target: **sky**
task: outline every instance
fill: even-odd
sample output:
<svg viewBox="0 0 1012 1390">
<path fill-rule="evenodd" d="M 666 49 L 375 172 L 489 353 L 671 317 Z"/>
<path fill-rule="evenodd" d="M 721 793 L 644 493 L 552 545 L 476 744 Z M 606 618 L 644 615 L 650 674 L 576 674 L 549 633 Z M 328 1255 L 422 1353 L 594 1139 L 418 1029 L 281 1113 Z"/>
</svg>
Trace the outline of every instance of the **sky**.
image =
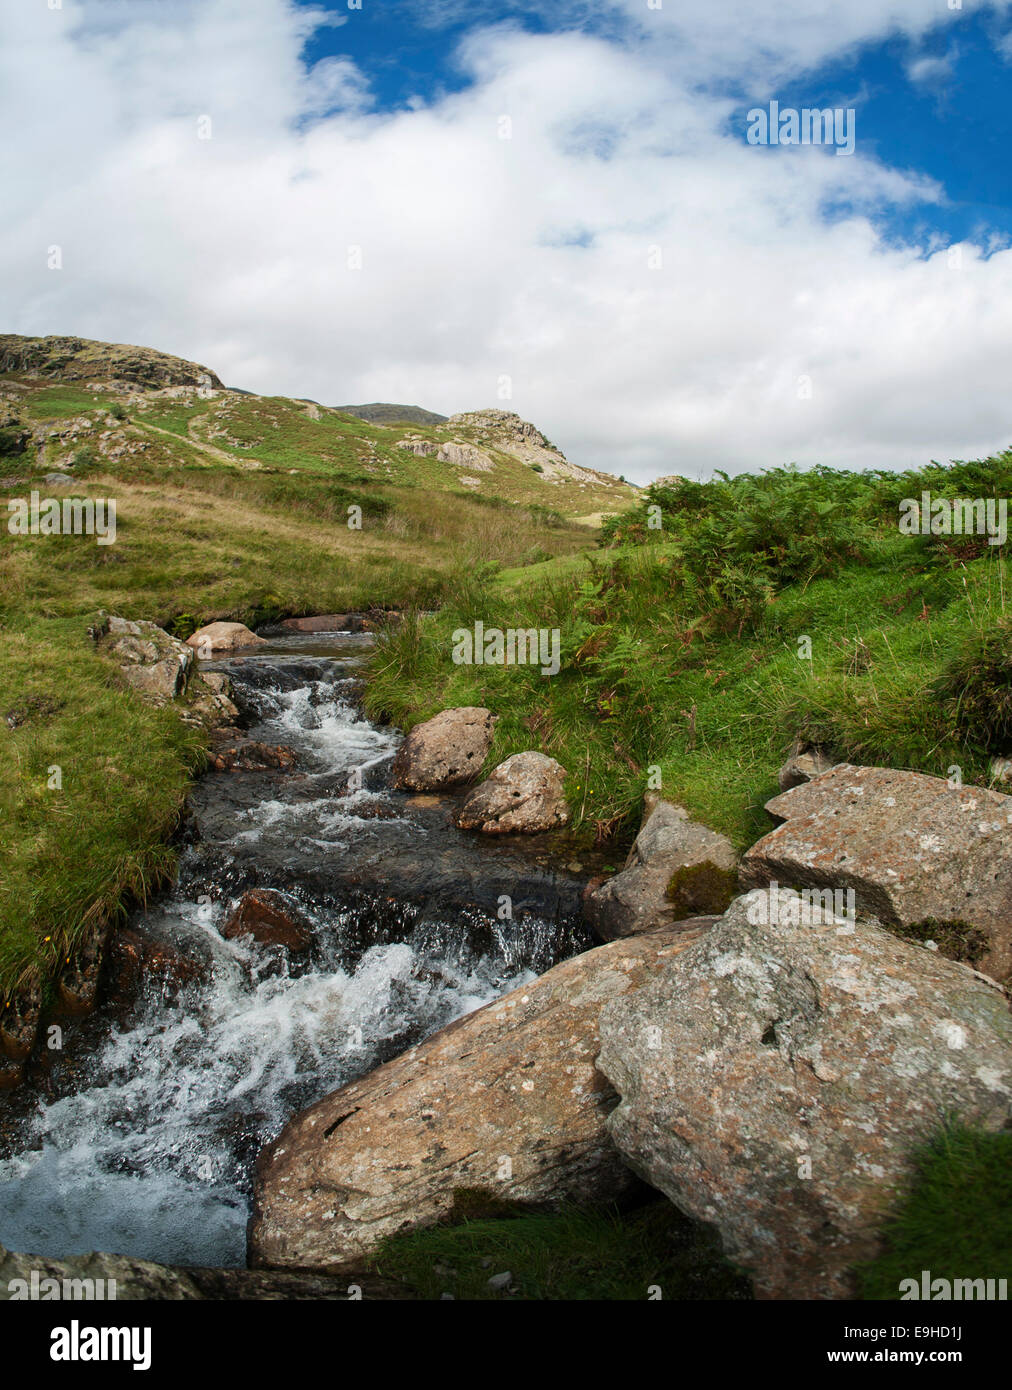
<svg viewBox="0 0 1012 1390">
<path fill-rule="evenodd" d="M 644 0 L 312 0 L 0 0 L 0 187 L 0 332 L 73 335 L 154 347 L 209 365 L 231 386 L 337 404 L 395 400 L 446 413 L 498 406 L 533 420 L 572 460 L 641 482 L 676 472 L 693 478 L 780 465 L 903 468 L 1012 447 L 1012 113 L 1012 0 L 986 5 L 966 0 Z M 767 139 L 804 109 L 840 114 L 807 145 Z"/>
</svg>

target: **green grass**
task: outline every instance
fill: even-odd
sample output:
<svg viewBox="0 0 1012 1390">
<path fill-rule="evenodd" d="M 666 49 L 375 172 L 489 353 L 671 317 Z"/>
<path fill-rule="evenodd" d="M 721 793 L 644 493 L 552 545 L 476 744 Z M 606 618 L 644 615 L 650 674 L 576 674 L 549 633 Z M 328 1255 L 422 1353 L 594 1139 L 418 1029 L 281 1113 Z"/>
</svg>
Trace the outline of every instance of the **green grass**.
<svg viewBox="0 0 1012 1390">
<path fill-rule="evenodd" d="M 884 1252 L 858 1271 L 860 1293 L 864 1299 L 898 1300 L 901 1280 L 914 1278 L 920 1286 L 921 1272 L 928 1269 L 933 1279 L 1012 1279 L 1012 1132 L 992 1133 L 952 1125 L 917 1155 L 911 1190 L 884 1230 Z"/>
<path fill-rule="evenodd" d="M 626 1213 L 570 1208 L 556 1214 L 524 1213 L 471 1219 L 391 1237 L 371 1261 L 379 1274 L 404 1282 L 426 1299 L 439 1299 L 444 1292 L 464 1300 L 646 1300 L 660 1296 L 664 1300 L 742 1299 L 751 1297 L 749 1282 L 723 1259 L 716 1234 L 684 1217 L 666 1200 Z M 513 1277 L 509 1291 L 489 1290 L 488 1278 L 509 1271 Z"/>
<path fill-rule="evenodd" d="M 6 995 L 33 980 L 50 980 L 85 937 L 113 918 L 126 899 L 143 896 L 172 870 L 173 858 L 165 840 L 176 824 L 192 771 L 201 764 L 200 738 L 170 710 L 153 709 L 117 685 L 113 668 L 97 654 L 81 620 L 33 621 L 20 631 L 4 631 L 4 676 L 0 702 L 0 943 L 0 982 Z"/>
</svg>

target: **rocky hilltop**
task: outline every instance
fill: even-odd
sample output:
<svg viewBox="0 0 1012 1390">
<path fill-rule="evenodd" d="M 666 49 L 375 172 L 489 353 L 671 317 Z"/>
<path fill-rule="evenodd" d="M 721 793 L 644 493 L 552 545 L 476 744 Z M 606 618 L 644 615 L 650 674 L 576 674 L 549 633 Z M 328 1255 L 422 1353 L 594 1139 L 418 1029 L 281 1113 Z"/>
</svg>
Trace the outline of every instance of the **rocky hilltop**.
<svg viewBox="0 0 1012 1390">
<path fill-rule="evenodd" d="M 223 390 L 221 379 L 206 367 L 153 349 L 131 345 L 112 344 L 70 336 L 28 337 L 8 334 L 0 336 L 0 373 L 22 373 L 53 379 L 121 384 L 125 389 L 160 389 L 173 386 L 204 386 Z"/>
</svg>

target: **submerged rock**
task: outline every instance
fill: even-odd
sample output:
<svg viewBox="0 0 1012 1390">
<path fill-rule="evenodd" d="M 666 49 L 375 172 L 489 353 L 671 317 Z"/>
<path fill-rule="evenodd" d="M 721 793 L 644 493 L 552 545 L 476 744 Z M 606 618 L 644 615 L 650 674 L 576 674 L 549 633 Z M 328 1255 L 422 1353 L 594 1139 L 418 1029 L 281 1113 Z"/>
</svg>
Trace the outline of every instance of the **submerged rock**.
<svg viewBox="0 0 1012 1390">
<path fill-rule="evenodd" d="M 565 769 L 555 760 L 535 750 L 514 754 L 494 769 L 490 776 L 470 793 L 457 813 L 456 823 L 461 829 L 476 830 L 489 834 L 542 832 L 568 824 L 569 814 L 564 793 Z"/>
<path fill-rule="evenodd" d="M 604 1007 L 598 1065 L 622 1098 L 607 1122 L 612 1139 L 630 1166 L 686 1213 L 718 1227 L 728 1256 L 751 1272 L 759 1297 L 831 1299 L 853 1297 L 850 1266 L 876 1256 L 882 1225 L 911 1177 L 911 1152 L 949 1117 L 994 1131 L 1007 1124 L 1012 1093 L 1012 1023 L 1007 995 L 991 980 L 869 923 L 853 924 L 819 908 L 800 914 L 798 894 L 783 890 L 740 897 L 718 923 L 688 950 L 668 959 L 643 987 Z"/>
<path fill-rule="evenodd" d="M 729 839 L 690 819 L 682 806 L 654 797 L 622 871 L 610 879 L 590 884 L 584 895 L 584 917 L 601 937 L 608 940 L 654 930 L 697 915 L 723 912 L 737 891 L 737 855 Z"/>
<path fill-rule="evenodd" d="M 945 780 L 911 772 L 840 764 L 813 781 L 771 799 L 766 809 L 786 822 L 752 846 L 742 858 L 740 875 L 743 888 L 776 882 L 854 892 L 858 909 L 903 929 L 932 918 L 937 924 L 955 923 L 977 931 L 983 943 L 967 959 L 1002 982 L 1012 975 L 1012 797 L 978 787 L 952 786 Z"/>
<path fill-rule="evenodd" d="M 222 934 L 227 940 L 249 935 L 262 946 L 281 946 L 294 954 L 309 950 L 313 939 L 311 926 L 281 893 L 267 888 L 246 891 L 223 925 Z"/>
<path fill-rule="evenodd" d="M 328 1269 L 368 1251 L 393 1232 L 432 1224 L 450 1211 L 458 1188 L 479 1188 L 499 1198 L 552 1206 L 621 1198 L 633 1182 L 608 1138 L 604 1124 L 615 1097 L 593 1064 L 598 1047 L 598 1019 L 604 1003 L 641 986 L 662 964 L 699 938 L 695 934 L 661 933 L 596 948 L 550 969 L 538 979 L 490 1003 L 296 1116 L 259 1159 L 249 1253 L 252 1265 Z"/>
<path fill-rule="evenodd" d="M 393 786 L 402 789 L 416 791 L 432 791 L 467 782 L 477 777 L 491 747 L 496 719 L 489 710 L 482 707 L 461 707 L 443 711 L 412 729 L 397 751 L 392 768 Z"/>
</svg>

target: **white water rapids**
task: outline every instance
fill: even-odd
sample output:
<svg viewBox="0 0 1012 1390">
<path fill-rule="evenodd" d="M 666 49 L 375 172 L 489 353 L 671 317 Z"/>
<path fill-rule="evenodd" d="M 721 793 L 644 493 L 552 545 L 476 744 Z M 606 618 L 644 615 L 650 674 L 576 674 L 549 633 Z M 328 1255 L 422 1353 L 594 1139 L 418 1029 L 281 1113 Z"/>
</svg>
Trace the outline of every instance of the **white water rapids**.
<svg viewBox="0 0 1012 1390">
<path fill-rule="evenodd" d="M 200 982 L 186 987 L 173 1002 L 148 996 L 126 1023 L 110 1021 L 68 1093 L 48 1103 L 41 1099 L 22 1123 L 13 1155 L 0 1162 L 0 1243 L 11 1249 L 56 1257 L 96 1250 L 112 1251 L 172 1264 L 243 1265 L 251 1170 L 258 1149 L 299 1109 L 447 1023 L 533 976 L 504 934 L 484 955 L 468 947 L 460 924 L 427 922 L 392 944 L 371 944 L 348 970 L 339 963 L 348 913 L 305 906 L 316 927 L 317 947 L 310 969 L 292 969 L 246 939 L 226 942 L 218 930 L 231 902 L 187 897 L 185 887 L 161 899 L 136 923 L 212 961 Z M 330 675 L 287 690 L 259 690 L 261 723 L 255 736 L 294 745 L 305 763 L 322 777 L 379 762 L 396 747 L 396 736 L 365 721 L 340 694 L 340 681 L 356 663 L 354 655 Z M 419 833 L 392 793 L 361 791 L 337 803 L 311 790 L 288 802 L 283 791 L 242 815 L 235 834 L 254 843 L 267 826 L 282 827 L 295 855 L 354 851 L 356 836 L 375 832 L 376 820 L 357 814 L 387 801 L 386 835 Z"/>
</svg>

